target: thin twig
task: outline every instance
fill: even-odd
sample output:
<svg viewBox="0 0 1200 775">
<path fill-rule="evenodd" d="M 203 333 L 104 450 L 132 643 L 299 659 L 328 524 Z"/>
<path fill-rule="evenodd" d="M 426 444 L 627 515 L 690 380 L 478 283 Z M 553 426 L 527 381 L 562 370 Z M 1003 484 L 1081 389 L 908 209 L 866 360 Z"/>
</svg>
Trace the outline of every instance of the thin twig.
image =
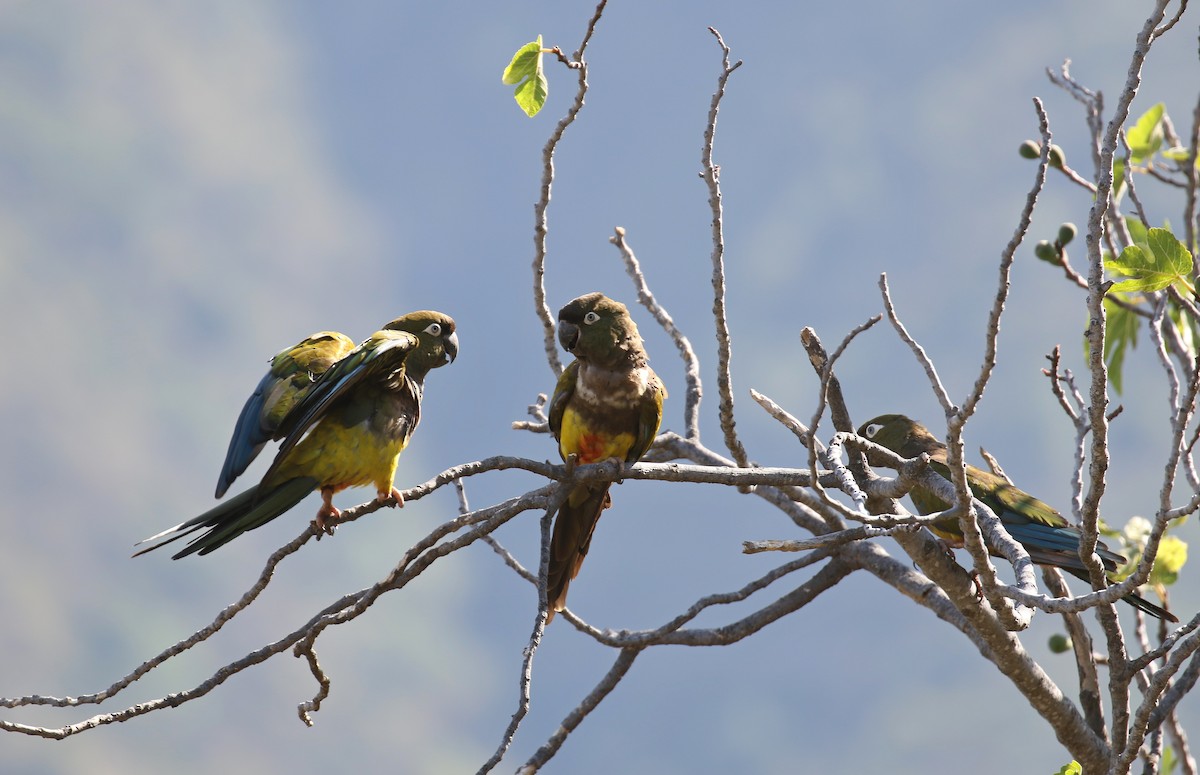
<svg viewBox="0 0 1200 775">
<path fill-rule="evenodd" d="M 521 775 L 531 775 L 536 772 L 557 753 L 569 734 L 599 705 L 624 677 L 640 653 L 640 649 L 628 648 L 621 650 L 609 671 L 577 707 L 566 716 L 556 731 L 530 758 L 518 771 Z"/>
<path fill-rule="evenodd" d="M 702 396 L 702 388 L 699 361 L 688 339 L 676 326 L 670 315 L 656 300 L 645 279 L 636 256 L 626 240 L 626 229 L 616 226 L 614 236 L 609 239 L 620 251 L 625 263 L 627 271 L 635 285 L 639 299 L 675 344 L 684 363 L 687 388 L 684 413 L 684 424 L 687 437 L 698 440 L 700 436 L 699 423 L 699 408 Z"/>
<path fill-rule="evenodd" d="M 712 98 L 702 147 L 701 174 L 709 189 L 709 203 L 712 214 L 712 281 L 714 293 L 713 311 L 718 345 L 718 366 L 719 418 L 726 445 L 738 465 L 745 468 L 749 465 L 748 455 L 737 435 L 735 427 L 733 390 L 730 366 L 732 345 L 725 304 L 724 252 L 725 248 L 720 182 L 720 167 L 713 162 L 713 149 L 719 108 L 730 75 L 741 65 L 742 61 L 730 64 L 730 50 L 716 29 L 709 27 L 710 31 L 716 39 L 723 52 L 722 71 L 718 79 L 717 89 Z"/>
<path fill-rule="evenodd" d="M 577 72 L 578 86 L 574 101 L 563 118 L 558 123 L 543 149 L 543 170 L 539 199 L 535 205 L 535 227 L 534 232 L 535 254 L 532 266 L 533 272 L 533 292 L 535 311 L 543 327 L 545 352 L 548 363 L 556 379 L 563 369 L 557 350 L 554 317 L 546 300 L 545 283 L 545 271 L 547 251 L 547 236 L 549 228 L 547 215 L 555 172 L 554 159 L 557 147 L 568 127 L 572 124 L 583 107 L 588 88 L 587 74 L 588 68 L 583 55 L 606 6 L 607 0 L 600 0 L 588 24 L 586 32 L 579 48 L 569 61 L 559 52 L 559 59 Z"/>
</svg>

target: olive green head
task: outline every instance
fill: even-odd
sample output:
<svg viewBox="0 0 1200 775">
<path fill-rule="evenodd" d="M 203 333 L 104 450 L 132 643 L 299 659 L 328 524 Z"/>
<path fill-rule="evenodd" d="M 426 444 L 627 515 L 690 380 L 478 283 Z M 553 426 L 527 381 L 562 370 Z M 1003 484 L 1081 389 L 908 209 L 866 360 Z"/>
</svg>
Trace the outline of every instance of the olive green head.
<svg viewBox="0 0 1200 775">
<path fill-rule="evenodd" d="M 874 418 L 861 425 L 857 434 L 906 458 L 916 457 L 925 451 L 931 453 L 942 446 L 941 442 L 923 426 L 906 416 L 898 414 L 885 414 Z"/>
<path fill-rule="evenodd" d="M 404 331 L 417 337 L 419 343 L 416 349 L 408 355 L 405 361 L 406 371 L 415 378 L 421 377 L 431 369 L 440 367 L 455 360 L 459 347 L 454 320 L 444 313 L 428 310 L 423 310 L 409 313 L 393 320 L 385 326 L 385 330 Z"/>
<path fill-rule="evenodd" d="M 605 368 L 611 368 L 628 363 L 644 364 L 647 360 L 640 334 L 625 305 L 597 292 L 575 298 L 559 311 L 558 339 L 563 348 L 577 358 Z"/>
</svg>

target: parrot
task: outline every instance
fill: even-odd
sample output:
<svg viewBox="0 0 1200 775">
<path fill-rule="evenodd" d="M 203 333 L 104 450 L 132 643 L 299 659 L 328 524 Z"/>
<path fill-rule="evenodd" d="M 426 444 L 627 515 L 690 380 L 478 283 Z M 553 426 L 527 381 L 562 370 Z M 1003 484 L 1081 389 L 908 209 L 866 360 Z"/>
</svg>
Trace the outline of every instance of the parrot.
<svg viewBox="0 0 1200 775">
<path fill-rule="evenodd" d="M 1088 573 L 1079 556 L 1080 531 L 1056 510 L 1044 502 L 1012 485 L 998 475 L 967 464 L 966 475 L 973 496 L 985 504 L 995 513 L 1011 536 L 1022 545 L 1035 564 L 1059 568 L 1085 581 L 1089 581 Z M 930 468 L 945 478 L 950 479 L 946 446 L 925 427 L 904 415 L 886 414 L 869 420 L 859 428 L 858 435 L 889 449 L 905 458 L 914 458 L 925 452 L 930 455 Z M 948 509 L 949 505 L 926 488 L 917 485 L 908 493 L 919 513 L 924 515 Z M 961 547 L 964 539 L 956 516 L 928 526 L 932 532 L 952 546 Z M 1179 621 L 1176 616 L 1133 592 L 1122 598 L 1130 605 L 1152 616 L 1172 622 Z M 1099 541 L 1096 550 L 1106 570 L 1111 574 L 1127 559 Z M 992 546 L 988 550 L 999 556 Z"/>
<path fill-rule="evenodd" d="M 319 489 L 323 499 L 314 523 L 327 533 L 341 513 L 332 503 L 334 493 L 353 486 L 375 485 L 379 503 L 394 499 L 397 506 L 404 505 L 394 482 L 398 459 L 419 422 L 424 380 L 429 371 L 454 361 L 459 350 L 454 320 L 443 313 L 425 310 L 402 315 L 335 361 L 336 353 L 347 348 L 344 336 L 325 331 L 272 358 L 271 368 L 241 412 L 217 488 L 221 494 L 270 438 L 282 439 L 275 458 L 258 485 L 228 499 L 204 513 L 138 543 L 162 541 L 137 552 L 135 557 L 203 529 L 173 559 L 211 552 L 245 532 L 257 528 L 292 508 L 310 493 Z"/>
<path fill-rule="evenodd" d="M 634 464 L 650 449 L 661 423 L 666 388 L 650 366 L 637 326 L 624 305 L 595 291 L 570 301 L 558 312 L 558 343 L 575 358 L 558 378 L 549 406 L 549 426 L 564 461 L 587 464 L 615 459 L 623 464 Z M 547 624 L 565 607 L 569 582 L 578 574 L 601 512 L 610 505 L 610 483 L 581 483 L 572 490 L 556 514 L 551 541 L 547 586 L 548 609 Z"/>
</svg>

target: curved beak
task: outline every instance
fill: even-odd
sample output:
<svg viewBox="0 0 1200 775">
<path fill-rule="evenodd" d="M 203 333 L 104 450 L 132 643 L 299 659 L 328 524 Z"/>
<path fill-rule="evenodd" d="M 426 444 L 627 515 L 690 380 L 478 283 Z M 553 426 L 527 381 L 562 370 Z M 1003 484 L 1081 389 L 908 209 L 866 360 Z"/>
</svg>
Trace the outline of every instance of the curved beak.
<svg viewBox="0 0 1200 775">
<path fill-rule="evenodd" d="M 560 318 L 558 328 L 558 340 L 562 347 L 568 352 L 573 353 L 574 349 L 578 343 L 579 337 L 579 329 L 576 325 Z"/>
<path fill-rule="evenodd" d="M 459 347 L 458 337 L 456 333 L 451 333 L 448 337 L 444 338 L 443 343 L 445 353 L 448 357 L 450 364 L 454 361 L 458 353 Z"/>
</svg>

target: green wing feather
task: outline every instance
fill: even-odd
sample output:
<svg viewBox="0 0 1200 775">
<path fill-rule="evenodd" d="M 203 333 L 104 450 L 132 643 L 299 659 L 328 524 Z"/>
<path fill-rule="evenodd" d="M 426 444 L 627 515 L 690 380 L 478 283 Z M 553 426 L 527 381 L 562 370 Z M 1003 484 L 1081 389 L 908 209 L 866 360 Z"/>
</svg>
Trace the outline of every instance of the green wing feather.
<svg viewBox="0 0 1200 775">
<path fill-rule="evenodd" d="M 549 429 L 556 440 L 560 437 L 562 420 L 566 408 L 575 390 L 579 369 L 579 361 L 572 361 L 559 376 L 550 403 L 548 418 Z"/>
<path fill-rule="evenodd" d="M 626 463 L 634 463 L 642 458 L 652 445 L 659 429 L 663 415 L 663 403 L 667 393 L 655 374 L 650 388 L 646 394 L 642 397 L 637 431 L 634 443 L 631 447 L 626 457 Z"/>
<path fill-rule="evenodd" d="M 316 333 L 292 347 L 284 349 L 272 358 L 270 367 L 243 407 L 236 423 L 215 492 L 217 498 L 222 497 L 236 478 L 241 475 L 269 441 L 282 438 L 280 430 L 287 416 L 309 393 L 320 376 L 354 348 L 354 342 L 343 334 L 330 331 Z"/>
<path fill-rule="evenodd" d="M 285 459 L 287 454 L 303 437 L 305 433 L 323 417 L 331 405 L 340 398 L 349 394 L 364 381 L 370 378 L 401 370 L 405 357 L 419 344 L 416 336 L 402 331 L 380 330 L 371 336 L 322 375 L 314 386 L 290 412 L 280 430 L 284 437 L 275 458 L 262 480 L 266 482 Z"/>
</svg>

